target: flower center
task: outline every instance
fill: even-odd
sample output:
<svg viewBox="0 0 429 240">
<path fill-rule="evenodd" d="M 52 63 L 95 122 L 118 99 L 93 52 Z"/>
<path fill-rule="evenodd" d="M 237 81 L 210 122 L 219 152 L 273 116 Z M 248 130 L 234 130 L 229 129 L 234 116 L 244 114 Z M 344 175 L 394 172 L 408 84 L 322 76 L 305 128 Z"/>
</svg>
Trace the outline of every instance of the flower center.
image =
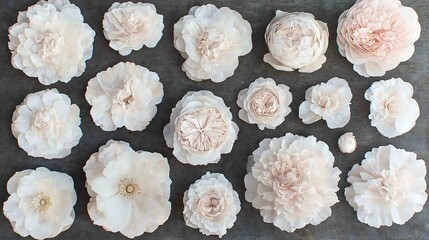
<svg viewBox="0 0 429 240">
<path fill-rule="evenodd" d="M 51 108 L 43 108 L 33 116 L 33 126 L 34 126 L 40 129 L 43 128 L 45 128 L 53 123 L 55 123 L 54 124 L 58 122 L 58 116 L 55 111 Z"/>
<path fill-rule="evenodd" d="M 381 182 L 377 189 L 380 194 L 386 201 L 391 201 L 389 200 L 395 199 L 396 193 L 397 195 L 394 185 L 395 185 L 395 181 L 391 176 L 390 178 L 390 174 L 389 170 L 383 170 L 378 180 Z"/>
<path fill-rule="evenodd" d="M 285 45 L 285 47 L 289 48 L 289 49 L 298 47 L 301 43 L 301 40 L 304 35 L 301 26 L 297 25 L 295 26 L 289 26 L 279 30 L 279 33 L 282 38 L 283 42 Z"/>
<path fill-rule="evenodd" d="M 210 62 L 214 62 L 218 61 L 222 51 L 228 49 L 230 44 L 226 35 L 218 33 L 216 30 L 206 30 L 203 34 L 198 37 L 198 49 L 200 52 L 203 58 L 204 59 Z"/>
<path fill-rule="evenodd" d="M 300 184 L 303 178 L 301 171 L 294 163 L 297 163 L 301 161 L 299 154 L 295 154 L 291 155 L 283 153 L 280 153 L 277 155 L 278 161 L 273 162 L 270 168 L 273 189 L 279 197 L 278 201 L 282 201 L 286 199 L 292 199 L 299 195 L 300 189 Z"/>
<path fill-rule="evenodd" d="M 258 118 L 269 118 L 275 116 L 279 111 L 279 100 L 277 96 L 271 91 L 266 89 L 261 89 L 263 90 L 260 90 L 253 96 L 249 102 L 252 115 L 253 115 Z"/>
<path fill-rule="evenodd" d="M 321 107 L 326 108 L 330 108 L 332 106 L 332 102 L 330 97 L 328 96 L 321 96 L 321 97 L 318 102 Z"/>
<path fill-rule="evenodd" d="M 42 34 L 37 38 L 36 39 L 40 44 L 39 55 L 43 58 L 41 59 L 46 60 L 49 58 L 61 52 L 63 48 L 64 44 L 64 40 L 62 36 L 60 34 L 47 32 Z"/>
<path fill-rule="evenodd" d="M 134 101 L 132 86 L 132 81 L 134 80 L 128 80 L 125 84 L 123 88 L 118 91 L 114 97 L 114 100 L 120 105 L 125 107 L 133 103 Z"/>
<path fill-rule="evenodd" d="M 121 179 L 119 185 L 118 183 L 119 192 L 122 196 L 128 199 L 131 199 L 135 197 L 140 194 L 141 190 L 140 187 L 133 178 L 123 178 L 124 179 Z"/>
<path fill-rule="evenodd" d="M 121 30 L 122 34 L 129 35 L 131 35 L 139 33 L 145 30 L 145 17 L 143 17 L 141 13 L 131 8 L 124 8 L 122 9 L 114 9 L 112 12 L 113 17 L 112 17 L 111 21 L 115 23 L 115 27 L 116 27 Z"/>
<path fill-rule="evenodd" d="M 43 193 L 38 193 L 32 200 L 31 205 L 34 211 L 35 211 L 41 214 L 45 214 L 50 208 L 52 205 L 52 203 L 51 198 Z"/>
<path fill-rule="evenodd" d="M 215 191 L 212 191 L 208 193 L 203 195 L 202 197 L 198 199 L 197 206 L 200 211 L 204 216 L 213 217 L 214 217 L 220 214 L 224 211 L 225 201 L 224 197 L 219 193 Z"/>
<path fill-rule="evenodd" d="M 395 38 L 395 34 L 393 32 L 384 30 L 382 28 L 381 23 L 370 23 L 368 28 L 364 27 L 355 29 L 351 36 L 352 40 L 357 47 L 366 52 L 373 54 L 377 56 L 385 56 L 389 50 L 393 48 Z"/>
</svg>

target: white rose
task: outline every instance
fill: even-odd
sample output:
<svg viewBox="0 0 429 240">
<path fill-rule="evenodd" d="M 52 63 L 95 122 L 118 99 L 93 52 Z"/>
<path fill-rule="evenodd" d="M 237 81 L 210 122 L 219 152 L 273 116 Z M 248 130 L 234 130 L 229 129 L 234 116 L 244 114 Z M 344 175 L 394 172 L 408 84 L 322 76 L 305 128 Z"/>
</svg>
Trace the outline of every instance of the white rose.
<svg viewBox="0 0 429 240">
<path fill-rule="evenodd" d="M 350 153 L 354 152 L 357 146 L 356 138 L 352 132 L 347 132 L 340 137 L 338 141 L 338 145 L 341 152 L 346 153 Z"/>
</svg>

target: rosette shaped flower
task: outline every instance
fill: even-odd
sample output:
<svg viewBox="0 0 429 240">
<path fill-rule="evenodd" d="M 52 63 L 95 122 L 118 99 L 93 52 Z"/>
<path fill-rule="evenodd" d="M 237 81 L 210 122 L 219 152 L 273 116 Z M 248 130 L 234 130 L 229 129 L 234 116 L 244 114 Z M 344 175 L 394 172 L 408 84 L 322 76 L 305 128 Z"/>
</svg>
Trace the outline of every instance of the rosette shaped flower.
<svg viewBox="0 0 429 240">
<path fill-rule="evenodd" d="M 17 106 L 13 114 L 11 128 L 13 135 L 18 139 L 18 145 L 32 157 L 42 157 L 47 159 L 58 158 L 63 158 L 67 156 L 71 153 L 71 149 L 78 144 L 80 139 L 83 135 L 80 126 L 81 120 L 79 115 L 80 111 L 79 107 L 75 104 L 71 104 L 71 100 L 67 95 L 59 93 L 55 88 L 50 90 L 45 90 L 30 94 L 26 97 L 21 105 Z"/>
<path fill-rule="evenodd" d="M 344 127 L 349 121 L 351 116 L 350 106 L 352 97 L 352 92 L 346 80 L 336 77 L 331 79 L 326 83 L 321 83 L 306 90 L 305 97 L 306 101 L 301 104 L 299 108 L 299 116 L 302 120 L 304 124 L 310 124 L 322 119 L 326 121 L 328 127 L 332 129 Z"/>
<path fill-rule="evenodd" d="M 110 41 L 109 46 L 124 56 L 129 55 L 133 50 L 138 51 L 144 46 L 151 48 L 155 47 L 163 35 L 162 32 L 164 27 L 163 20 L 163 16 L 157 13 L 154 4 L 137 2 L 139 3 L 127 2 L 121 3 L 115 2 L 104 15 L 103 24 L 105 38 Z"/>
<path fill-rule="evenodd" d="M 289 90 L 289 87 L 283 84 L 277 85 L 273 79 L 269 78 L 259 78 L 250 84 L 249 88 L 244 89 L 239 92 L 237 102 L 238 106 L 242 108 L 239 112 L 239 117 L 244 121 L 251 124 L 257 124 L 259 129 L 262 130 L 265 128 L 274 129 L 282 123 L 284 122 L 285 118 L 291 111 L 290 105 L 292 101 L 292 95 Z"/>
<path fill-rule="evenodd" d="M 162 101 L 163 95 L 163 86 L 159 79 L 157 73 L 149 71 L 147 68 L 129 62 L 125 63 L 121 62 L 103 72 L 98 73 L 96 77 L 92 79 L 88 82 L 87 90 L 85 96 L 88 102 L 92 107 L 90 113 L 95 124 L 106 131 L 112 131 L 125 126 L 128 130 L 135 131 L 140 131 L 144 130 L 156 114 L 157 110 L 156 105 Z"/>
<path fill-rule="evenodd" d="M 92 154 L 84 167 L 87 180 L 86 184 L 88 192 L 91 197 L 87 207 L 89 215 L 94 224 L 101 226 L 107 231 L 115 232 L 119 232 L 129 238 L 133 238 L 141 235 L 145 232 L 153 232 L 168 219 L 171 209 L 171 203 L 169 202 L 171 181 L 169 177 L 169 170 L 168 160 L 158 153 L 152 153 L 144 151 L 135 151 L 130 147 L 128 143 L 110 140 L 107 144 L 101 147 L 99 152 Z"/>
<path fill-rule="evenodd" d="M 350 153 L 354 152 L 357 147 L 357 143 L 356 138 L 353 133 L 354 132 L 348 132 L 344 134 L 338 139 L 338 144 L 339 148 L 342 153 Z"/>
<path fill-rule="evenodd" d="M 12 54 L 12 65 L 16 68 L 21 70 L 28 76 L 33 77 L 37 77 L 42 84 L 47 85 L 60 81 L 67 83 L 74 77 L 80 76 L 84 71 L 86 67 L 85 61 L 92 57 L 93 48 L 93 44 L 95 33 L 88 24 L 84 23 L 84 20 L 79 8 L 67 0 L 50 0 L 46 1 L 42 0 L 25 11 L 19 13 L 17 23 L 9 28 L 9 48 Z"/>
<path fill-rule="evenodd" d="M 277 10 L 276 15 L 267 27 L 265 34 L 265 39 L 269 49 L 269 53 L 265 54 L 263 60 L 268 63 L 277 70 L 286 71 L 293 71 L 297 69 L 300 72 L 307 73 L 311 73 L 321 68 L 323 63 L 327 60 L 325 54 L 328 47 L 329 35 L 327 24 L 321 21 L 315 19 L 311 13 L 297 12 L 290 13 Z"/>
<path fill-rule="evenodd" d="M 170 117 L 170 121 L 165 127 L 163 132 L 166 143 L 169 148 L 173 148 L 173 154 L 180 162 L 195 165 L 206 165 L 210 163 L 217 163 L 220 159 L 222 154 L 231 152 L 234 143 L 237 138 L 239 129 L 235 122 L 232 121 L 232 115 L 222 98 L 215 96 L 211 91 L 200 91 L 196 92 L 190 91 L 176 105 Z"/>
<path fill-rule="evenodd" d="M 337 195 L 340 170 L 334 166 L 334 157 L 325 143 L 317 140 L 314 136 L 304 137 L 288 133 L 282 138 L 264 139 L 249 158 L 248 167 L 248 173 L 244 179 L 246 189 L 245 198 L 254 208 L 259 209 L 264 222 L 273 224 L 283 231 L 291 232 L 304 227 L 308 224 L 316 225 L 327 219 L 331 214 L 331 207 L 339 201 Z"/>
<path fill-rule="evenodd" d="M 183 202 L 184 204 L 184 210 L 183 212 L 186 225 L 193 228 L 198 228 L 201 233 L 207 235 L 217 235 L 221 237 L 227 233 L 227 229 L 232 228 L 236 220 L 236 216 L 241 209 L 240 202 L 237 192 L 233 190 L 232 184 L 225 178 L 223 174 L 207 172 L 204 176 L 189 187 L 189 188 L 184 194 Z"/>
<path fill-rule="evenodd" d="M 343 12 L 339 18 L 337 33 L 337 41 L 341 55 L 347 58 L 347 60 L 353 64 L 353 69 L 359 74 L 364 77 L 379 76 L 383 76 L 386 72 L 395 68 L 402 62 L 406 61 L 411 58 L 415 50 L 414 43 L 420 38 L 421 27 L 418 21 L 418 15 L 412 8 L 403 6 L 399 0 L 357 0 L 355 4 L 349 9 Z"/>
<path fill-rule="evenodd" d="M 13 227 L 14 231 L 23 237 L 31 236 L 36 239 L 42 239 L 53 238 L 62 232 L 68 230 L 74 221 L 75 217 L 75 212 L 73 208 L 76 203 L 77 197 L 74 187 L 73 179 L 68 174 L 52 171 L 41 167 L 34 170 L 28 169 L 15 173 L 9 180 L 7 184 L 7 190 L 10 195 L 6 202 L 4 202 L 3 209 L 4 214 L 9 220 Z"/>
<path fill-rule="evenodd" d="M 415 153 L 396 148 L 392 145 L 388 145 L 373 149 L 365 154 L 365 158 L 360 165 L 356 163 L 349 173 L 347 180 L 351 185 L 345 188 L 345 195 L 347 200 L 357 213 L 358 220 L 372 227 L 390 226 L 394 223 L 404 225 L 415 213 L 421 211 L 427 199 L 425 178 L 426 172 L 425 162 L 422 160 L 417 160 Z"/>
<path fill-rule="evenodd" d="M 174 46 L 181 54 L 186 59 L 181 68 L 191 80 L 200 81 L 210 79 L 214 82 L 221 82 L 232 76 L 239 63 L 238 57 L 248 54 L 252 48 L 252 43 L 251 36 L 252 30 L 248 21 L 244 20 L 239 13 L 227 7 L 218 8 L 211 4 L 192 7 L 187 15 L 181 18 L 174 26 Z"/>
</svg>

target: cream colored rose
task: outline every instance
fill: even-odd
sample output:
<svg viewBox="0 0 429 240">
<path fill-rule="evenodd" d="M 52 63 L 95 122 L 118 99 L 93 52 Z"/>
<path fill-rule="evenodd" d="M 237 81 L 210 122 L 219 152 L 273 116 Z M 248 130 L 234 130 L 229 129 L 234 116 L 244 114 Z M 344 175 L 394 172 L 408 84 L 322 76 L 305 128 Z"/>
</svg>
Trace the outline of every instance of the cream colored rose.
<svg viewBox="0 0 429 240">
<path fill-rule="evenodd" d="M 341 152 L 346 153 L 350 153 L 354 152 L 357 146 L 357 143 L 356 138 L 352 132 L 348 132 L 339 137 L 338 144 L 338 145 Z"/>
</svg>

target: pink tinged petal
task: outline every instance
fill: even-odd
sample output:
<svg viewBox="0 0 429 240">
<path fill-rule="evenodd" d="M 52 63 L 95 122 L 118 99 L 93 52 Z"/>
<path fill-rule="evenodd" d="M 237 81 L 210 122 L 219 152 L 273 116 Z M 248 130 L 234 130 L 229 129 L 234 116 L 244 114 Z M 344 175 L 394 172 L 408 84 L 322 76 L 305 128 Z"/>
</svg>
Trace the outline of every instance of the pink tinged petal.
<svg viewBox="0 0 429 240">
<path fill-rule="evenodd" d="M 323 56 L 318 57 L 315 61 L 310 64 L 303 67 L 299 69 L 299 72 L 307 73 L 311 73 L 321 68 L 323 64 L 324 63 L 325 63 L 327 59 L 325 55 L 321 55 Z"/>
<path fill-rule="evenodd" d="M 274 58 L 271 53 L 266 53 L 263 58 L 264 62 L 268 63 L 269 64 L 274 68 L 278 70 L 285 71 L 293 71 L 295 70 L 289 67 L 285 66 Z"/>
<path fill-rule="evenodd" d="M 299 110 L 299 116 L 302 120 L 304 124 L 310 124 L 315 122 L 321 119 L 321 116 L 318 115 L 313 112 L 310 108 L 312 104 L 308 101 L 305 101 L 300 105 Z"/>
</svg>

